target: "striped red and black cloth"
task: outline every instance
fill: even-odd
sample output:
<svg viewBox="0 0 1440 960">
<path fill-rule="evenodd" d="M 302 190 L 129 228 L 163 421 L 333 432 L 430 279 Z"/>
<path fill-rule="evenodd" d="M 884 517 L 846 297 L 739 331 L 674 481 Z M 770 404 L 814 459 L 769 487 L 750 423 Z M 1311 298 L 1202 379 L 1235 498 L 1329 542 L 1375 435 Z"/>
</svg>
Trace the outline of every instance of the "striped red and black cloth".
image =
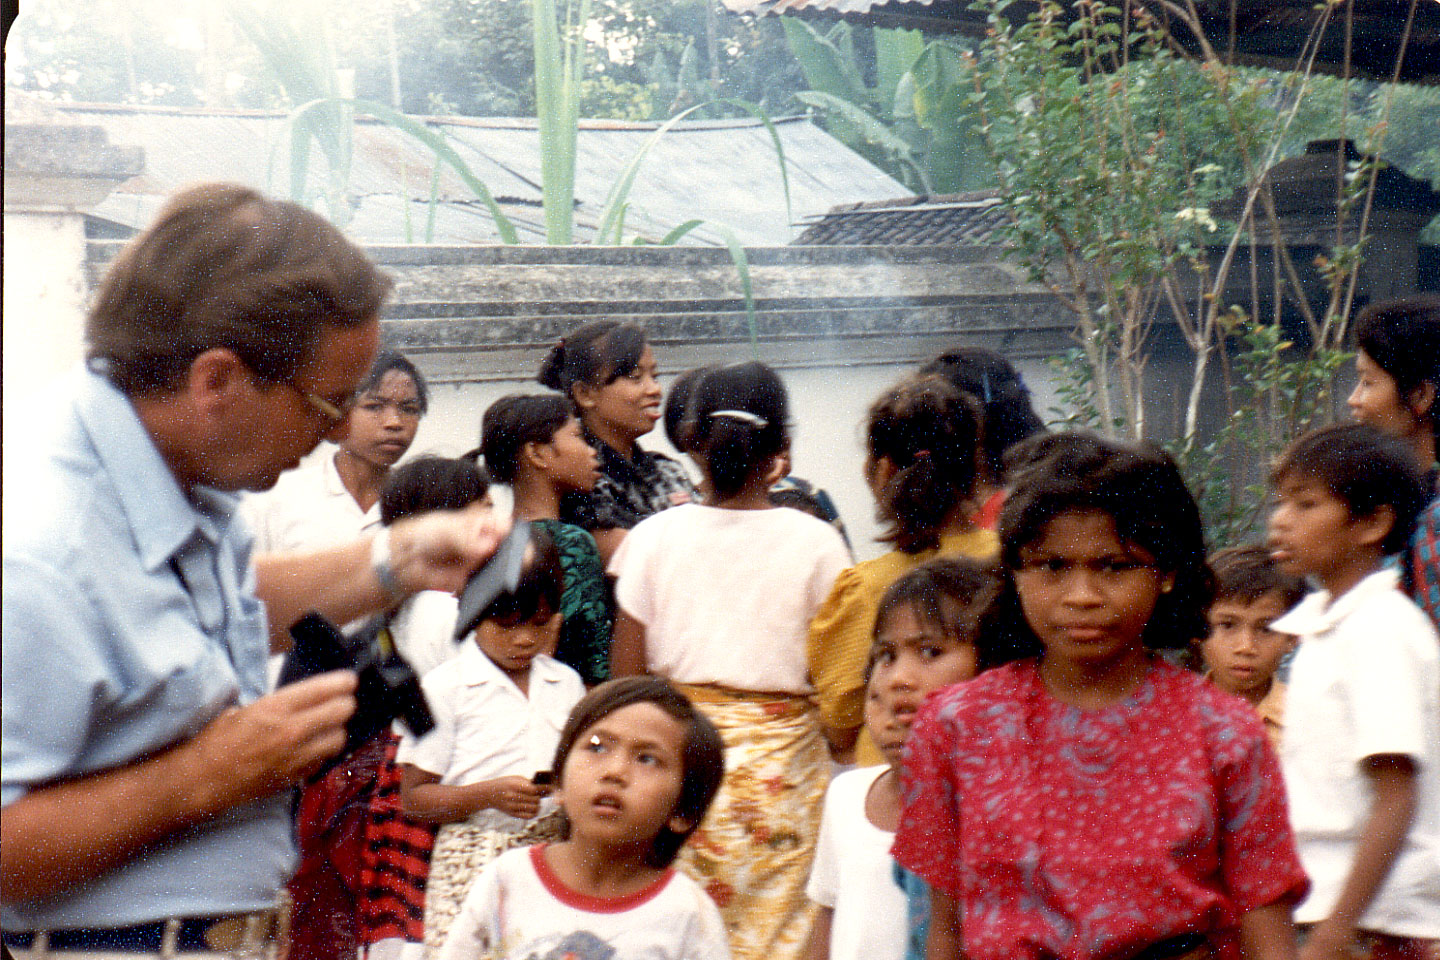
<svg viewBox="0 0 1440 960">
<path fill-rule="evenodd" d="M 365 826 L 358 911 L 360 940 L 365 945 L 396 937 L 416 944 L 424 941 L 424 899 L 432 849 L 438 827 L 407 818 L 400 811 L 400 772 L 394 761 L 399 740 L 393 733 L 385 732 L 385 751 L 375 790 L 372 794 Z"/>
</svg>

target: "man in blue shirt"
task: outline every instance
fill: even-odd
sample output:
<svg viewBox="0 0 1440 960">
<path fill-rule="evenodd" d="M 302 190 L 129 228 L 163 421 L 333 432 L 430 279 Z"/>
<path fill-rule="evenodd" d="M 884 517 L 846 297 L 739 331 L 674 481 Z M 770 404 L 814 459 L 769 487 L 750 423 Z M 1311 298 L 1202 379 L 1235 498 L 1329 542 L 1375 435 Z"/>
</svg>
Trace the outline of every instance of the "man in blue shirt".
<svg viewBox="0 0 1440 960">
<path fill-rule="evenodd" d="M 342 435 L 350 399 L 376 352 L 388 279 L 332 226 L 311 212 L 237 186 L 207 185 L 179 194 L 118 257 L 101 286 L 86 326 L 87 366 L 69 383 L 46 449 L 33 453 L 20 476 L 7 477 L 3 593 L 3 756 L 0 760 L 0 905 L 7 945 L 36 957 L 67 950 L 253 951 L 266 940 L 276 897 L 294 864 L 286 790 L 340 749 L 356 686 L 352 672 L 328 673 L 265 695 L 265 657 L 288 644 L 288 627 L 311 608 L 341 623 L 385 607 L 418 588 L 453 589 L 492 551 L 502 531 L 486 512 L 430 515 L 345 546 L 303 556 L 250 557 L 250 536 L 235 516 L 235 491 L 266 489 L 325 437 Z"/>
</svg>

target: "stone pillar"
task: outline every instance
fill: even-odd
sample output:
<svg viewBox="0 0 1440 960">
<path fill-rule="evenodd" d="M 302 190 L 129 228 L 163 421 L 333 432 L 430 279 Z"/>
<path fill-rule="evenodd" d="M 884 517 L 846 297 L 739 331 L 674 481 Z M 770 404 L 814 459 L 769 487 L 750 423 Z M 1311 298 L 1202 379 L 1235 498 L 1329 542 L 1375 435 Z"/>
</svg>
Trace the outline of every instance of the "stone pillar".
<svg viewBox="0 0 1440 960">
<path fill-rule="evenodd" d="M 8 441 L 23 435 L 36 410 L 29 401 L 80 359 L 87 290 L 84 216 L 121 183 L 142 172 L 144 151 L 137 147 L 114 147 L 101 127 L 64 125 L 45 115 L 43 107 L 8 98 L 4 136 L 3 353 L 4 429 Z M 8 456 L 13 445 L 7 442 L 4 449 Z"/>
</svg>

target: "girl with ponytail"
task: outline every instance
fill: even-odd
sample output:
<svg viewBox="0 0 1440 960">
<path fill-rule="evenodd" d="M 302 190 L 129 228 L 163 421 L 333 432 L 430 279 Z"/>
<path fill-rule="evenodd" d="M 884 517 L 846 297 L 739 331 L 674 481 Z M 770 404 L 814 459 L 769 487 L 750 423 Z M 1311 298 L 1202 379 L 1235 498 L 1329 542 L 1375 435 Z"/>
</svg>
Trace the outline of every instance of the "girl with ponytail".
<svg viewBox="0 0 1440 960">
<path fill-rule="evenodd" d="M 612 560 L 619 611 L 612 651 L 612 675 L 653 673 L 675 682 L 720 731 L 725 744 L 725 779 L 710 813 L 682 852 L 679 865 L 706 887 L 725 917 L 735 960 L 800 958 L 815 920 L 815 909 L 805 895 L 830 763 L 806 653 L 807 626 L 850 556 L 841 537 L 829 524 L 799 511 L 772 505 L 768 490 L 789 459 L 788 403 L 783 383 L 770 367 L 754 362 L 712 369 L 695 384 L 684 425 L 685 449 L 702 468 L 705 503 L 684 505 L 645 519 L 629 533 Z"/>
<path fill-rule="evenodd" d="M 854 747 L 854 760 L 863 765 L 884 762 L 869 736 L 863 736 L 864 672 L 877 606 L 886 589 L 903 575 L 936 556 L 962 556 L 986 561 L 999 552 L 995 532 L 976 527 L 970 518 L 978 469 L 979 418 L 974 404 L 938 375 L 908 377 L 882 395 L 871 407 L 867 425 L 866 477 L 877 503 L 877 513 L 887 529 L 881 539 L 896 547 L 891 552 L 843 571 L 810 627 L 810 654 L 823 719 L 828 728 L 839 731 L 834 742 L 846 760 Z"/>
</svg>

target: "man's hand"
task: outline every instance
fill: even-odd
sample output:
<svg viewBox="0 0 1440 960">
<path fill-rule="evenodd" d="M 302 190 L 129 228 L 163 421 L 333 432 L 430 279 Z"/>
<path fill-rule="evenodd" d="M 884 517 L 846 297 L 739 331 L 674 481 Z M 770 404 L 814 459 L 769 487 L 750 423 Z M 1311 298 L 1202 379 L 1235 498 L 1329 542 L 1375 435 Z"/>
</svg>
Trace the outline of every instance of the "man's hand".
<svg viewBox="0 0 1440 960">
<path fill-rule="evenodd" d="M 345 746 L 345 724 L 355 710 L 356 675 L 349 671 L 335 671 L 290 684 L 245 706 L 229 708 L 180 748 L 195 765 L 195 805 L 214 816 L 236 805 L 268 796 L 292 785 L 312 773 Z"/>
<path fill-rule="evenodd" d="M 548 787 L 536 785 L 529 779 L 519 776 L 509 776 L 483 782 L 485 806 L 521 819 L 530 819 L 538 814 L 541 799 L 550 792 Z"/>
<path fill-rule="evenodd" d="M 408 591 L 437 590 L 452 593 L 459 591 L 473 572 L 492 556 L 509 531 L 509 522 L 498 517 L 488 505 L 478 503 L 459 511 L 437 511 L 403 519 L 377 535 L 390 537 L 391 569 L 398 583 Z"/>
<path fill-rule="evenodd" d="M 129 765 L 32 790 L 0 811 L 0 898 L 8 904 L 52 896 L 113 870 L 178 833 L 218 817 L 236 805 L 266 797 L 292 785 L 344 746 L 344 724 L 355 709 L 355 674 L 343 670 L 314 677 L 217 716 L 192 739 Z"/>
</svg>

